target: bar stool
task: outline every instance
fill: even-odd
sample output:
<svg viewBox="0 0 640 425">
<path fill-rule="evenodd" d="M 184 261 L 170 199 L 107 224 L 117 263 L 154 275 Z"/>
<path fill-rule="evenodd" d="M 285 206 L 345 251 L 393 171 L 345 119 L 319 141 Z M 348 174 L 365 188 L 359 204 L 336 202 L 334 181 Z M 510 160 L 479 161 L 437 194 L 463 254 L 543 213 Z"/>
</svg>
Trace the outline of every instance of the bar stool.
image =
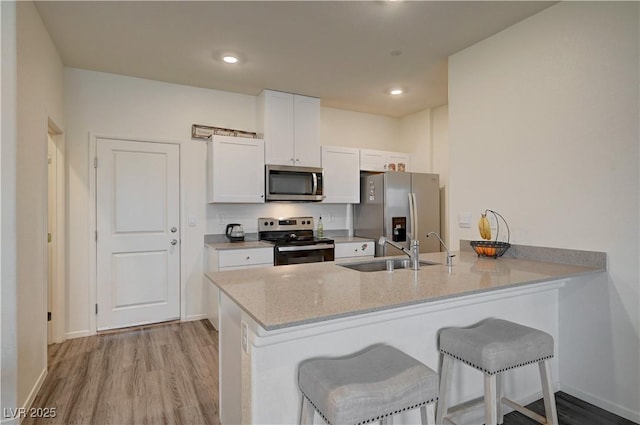
<svg viewBox="0 0 640 425">
<path fill-rule="evenodd" d="M 434 423 L 434 405 L 438 397 L 438 374 L 427 366 L 399 350 L 386 345 L 376 345 L 353 355 L 337 358 L 323 358 L 304 360 L 299 367 L 298 385 L 302 393 L 302 403 L 300 424 L 312 424 L 316 410 L 328 424 L 364 424 L 375 421 L 385 424 L 392 424 L 392 416 L 401 412 L 417 408 L 421 408 L 421 419 L 423 425 Z"/>
<path fill-rule="evenodd" d="M 446 417 L 449 413 L 460 412 L 483 402 L 481 398 L 449 408 L 449 394 L 453 364 L 457 360 L 484 372 L 484 393 L 485 425 L 503 424 L 502 403 L 543 424 L 558 425 L 558 420 L 550 370 L 550 359 L 554 354 L 554 344 L 552 336 L 542 331 L 500 319 L 489 319 L 470 329 L 454 328 L 445 329 L 440 332 L 440 351 L 443 356 L 440 387 L 440 400 L 437 407 L 436 422 L 441 425 L 445 419 L 454 424 L 454 422 Z M 502 373 L 508 370 L 533 363 L 538 363 L 541 379 L 546 418 L 541 416 L 503 396 Z"/>
</svg>

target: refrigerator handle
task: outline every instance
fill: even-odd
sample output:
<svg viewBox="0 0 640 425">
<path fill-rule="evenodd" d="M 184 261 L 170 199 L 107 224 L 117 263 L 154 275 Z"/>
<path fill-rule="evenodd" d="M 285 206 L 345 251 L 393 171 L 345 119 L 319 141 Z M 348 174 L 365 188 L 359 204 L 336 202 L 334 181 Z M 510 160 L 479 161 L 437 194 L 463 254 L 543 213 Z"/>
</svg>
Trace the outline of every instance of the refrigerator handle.
<svg viewBox="0 0 640 425">
<path fill-rule="evenodd" d="M 411 233 L 407 232 L 408 236 L 412 239 L 414 238 L 415 226 L 415 217 L 414 204 L 414 200 L 413 193 L 409 192 L 408 194 L 409 206 L 409 222 L 411 229 Z"/>
<path fill-rule="evenodd" d="M 418 215 L 418 207 L 417 202 L 416 195 L 413 191 L 413 193 L 411 193 L 413 208 L 413 226 L 412 230 L 413 236 L 414 239 L 419 240 L 419 235 L 418 224 L 419 220 Z"/>
</svg>

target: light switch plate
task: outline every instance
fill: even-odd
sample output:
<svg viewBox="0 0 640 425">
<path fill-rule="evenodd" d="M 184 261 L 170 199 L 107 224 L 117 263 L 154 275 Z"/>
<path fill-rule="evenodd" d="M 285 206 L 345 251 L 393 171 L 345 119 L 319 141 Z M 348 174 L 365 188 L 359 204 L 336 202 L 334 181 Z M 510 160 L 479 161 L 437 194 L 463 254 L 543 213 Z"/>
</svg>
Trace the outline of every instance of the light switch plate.
<svg viewBox="0 0 640 425">
<path fill-rule="evenodd" d="M 459 221 L 458 219 L 459 228 L 470 228 L 471 226 L 472 214 L 468 212 L 461 212 L 463 213 L 459 213 Z"/>
<path fill-rule="evenodd" d="M 189 214 L 188 217 L 188 225 L 191 226 L 196 226 L 197 224 L 197 217 L 193 214 Z"/>
</svg>

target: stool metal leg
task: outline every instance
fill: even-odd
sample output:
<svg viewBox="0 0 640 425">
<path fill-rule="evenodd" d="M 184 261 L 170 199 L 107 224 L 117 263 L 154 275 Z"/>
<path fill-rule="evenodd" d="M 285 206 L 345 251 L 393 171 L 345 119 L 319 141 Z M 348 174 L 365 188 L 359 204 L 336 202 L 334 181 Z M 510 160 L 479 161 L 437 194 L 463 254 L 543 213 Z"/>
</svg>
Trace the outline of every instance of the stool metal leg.
<svg viewBox="0 0 640 425">
<path fill-rule="evenodd" d="M 551 367 L 549 359 L 547 359 L 538 363 L 540 372 L 543 394 L 547 424 L 552 425 L 558 425 L 557 411 L 556 407 L 555 398 L 551 376 L 550 367 Z"/>
<path fill-rule="evenodd" d="M 437 403 L 436 414 L 436 424 L 441 425 L 448 410 L 450 386 L 451 382 L 454 359 L 446 354 L 443 354 L 440 382 L 440 392 L 439 399 Z"/>
<path fill-rule="evenodd" d="M 311 425 L 313 424 L 315 409 L 307 397 L 303 395 L 301 405 L 301 414 L 299 424 L 302 425 Z"/>
<path fill-rule="evenodd" d="M 389 416 L 380 420 L 380 425 L 393 425 L 393 417 L 391 416 Z"/>
<path fill-rule="evenodd" d="M 496 376 L 496 386 L 497 398 L 496 402 L 497 416 L 497 424 L 502 425 L 504 421 L 504 413 L 502 407 L 502 398 L 504 397 L 503 378 L 503 373 L 498 373 Z"/>
<path fill-rule="evenodd" d="M 485 425 L 497 425 L 496 392 L 496 375 L 484 374 L 485 410 Z"/>
</svg>

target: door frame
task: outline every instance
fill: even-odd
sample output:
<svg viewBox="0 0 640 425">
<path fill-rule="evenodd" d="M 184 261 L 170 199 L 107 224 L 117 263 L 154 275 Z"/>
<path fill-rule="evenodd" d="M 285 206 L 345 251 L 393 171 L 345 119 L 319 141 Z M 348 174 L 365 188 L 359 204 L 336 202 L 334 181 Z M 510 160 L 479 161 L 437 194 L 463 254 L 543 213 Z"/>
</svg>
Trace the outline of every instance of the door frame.
<svg viewBox="0 0 640 425">
<path fill-rule="evenodd" d="M 180 321 L 186 321 L 186 293 L 185 242 L 185 226 L 183 217 L 185 208 L 183 165 L 182 144 L 178 141 L 139 137 L 118 136 L 89 132 L 89 156 L 88 160 L 89 184 L 89 216 L 87 233 L 89 242 L 89 300 L 88 311 L 90 319 L 90 334 L 97 334 L 97 320 L 94 306 L 98 303 L 97 296 L 97 242 L 95 236 L 97 229 L 97 170 L 94 166 L 94 158 L 96 158 L 98 139 L 107 139 L 139 142 L 168 144 L 177 145 L 179 150 L 179 203 L 180 249 L 180 283 Z"/>
<path fill-rule="evenodd" d="M 47 326 L 47 339 L 54 343 L 60 343 L 66 339 L 66 306 L 67 276 L 67 243 L 66 210 L 67 201 L 66 196 L 66 142 L 64 132 L 57 126 L 55 122 L 48 118 L 47 127 L 47 137 L 51 137 L 55 148 L 55 197 L 54 226 L 49 231 L 53 230 L 52 248 L 54 252 L 53 259 L 49 258 L 47 245 L 47 262 L 52 261 L 52 271 L 50 276 L 47 268 L 47 286 L 46 290 L 48 301 L 50 289 L 52 300 L 51 311 L 52 317 L 51 324 Z M 47 201 L 47 223 L 50 214 Z M 48 170 L 49 165 L 47 163 L 47 180 L 49 175 Z"/>
</svg>

